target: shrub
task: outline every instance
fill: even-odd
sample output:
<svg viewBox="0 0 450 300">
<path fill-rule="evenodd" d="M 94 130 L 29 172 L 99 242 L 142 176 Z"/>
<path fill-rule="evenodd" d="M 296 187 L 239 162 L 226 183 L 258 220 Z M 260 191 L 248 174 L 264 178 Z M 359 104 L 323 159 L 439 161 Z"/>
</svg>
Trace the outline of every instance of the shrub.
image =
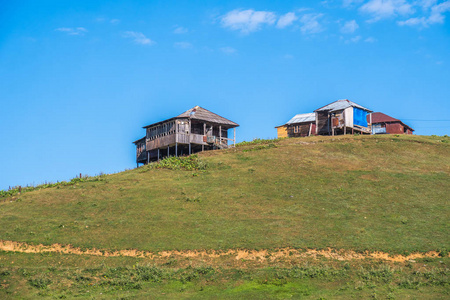
<svg viewBox="0 0 450 300">
<path fill-rule="evenodd" d="M 42 277 L 38 277 L 36 278 L 32 278 L 28 280 L 28 283 L 32 286 L 40 289 L 44 289 L 47 288 L 48 285 L 52 283 L 50 279 Z"/>
<path fill-rule="evenodd" d="M 163 169 L 180 170 L 180 169 L 192 171 L 193 170 L 202 170 L 206 169 L 207 165 L 202 161 L 200 159 L 195 153 L 194 155 L 179 157 L 168 157 L 156 163 L 151 164 L 150 167 L 158 169 Z"/>
</svg>

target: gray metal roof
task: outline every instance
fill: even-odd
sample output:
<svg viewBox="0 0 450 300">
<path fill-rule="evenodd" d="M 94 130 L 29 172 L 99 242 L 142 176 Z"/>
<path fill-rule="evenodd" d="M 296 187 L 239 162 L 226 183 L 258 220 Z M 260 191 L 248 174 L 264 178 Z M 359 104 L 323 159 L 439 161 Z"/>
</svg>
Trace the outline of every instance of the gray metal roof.
<svg viewBox="0 0 450 300">
<path fill-rule="evenodd" d="M 204 121 L 221 125 L 224 125 L 230 128 L 238 127 L 238 124 L 218 115 L 199 106 L 196 106 L 175 117 L 162 121 L 145 126 L 143 128 L 153 127 L 154 126 L 171 120 L 183 118 L 189 118 L 195 120 Z"/>
<path fill-rule="evenodd" d="M 372 111 L 347 99 L 342 99 L 344 100 L 338 100 L 320 108 L 315 110 L 315 112 L 318 111 L 329 111 L 331 112 L 345 109 L 349 107 L 355 107 L 359 108 L 368 112 L 372 112 Z"/>
<path fill-rule="evenodd" d="M 145 135 L 144 137 L 133 142 L 135 144 L 136 144 L 142 141 L 145 141 L 146 137 Z"/>
<path fill-rule="evenodd" d="M 286 123 L 286 125 L 298 123 L 307 122 L 314 122 L 315 120 L 315 113 L 306 113 L 302 114 L 298 114 L 296 115 Z"/>
<path fill-rule="evenodd" d="M 209 122 L 223 125 L 227 125 L 231 127 L 236 127 L 240 126 L 238 124 L 218 115 L 199 106 L 195 106 L 194 108 L 190 109 L 183 113 L 177 116 L 176 118 L 188 118 L 196 120 L 206 121 Z"/>
</svg>

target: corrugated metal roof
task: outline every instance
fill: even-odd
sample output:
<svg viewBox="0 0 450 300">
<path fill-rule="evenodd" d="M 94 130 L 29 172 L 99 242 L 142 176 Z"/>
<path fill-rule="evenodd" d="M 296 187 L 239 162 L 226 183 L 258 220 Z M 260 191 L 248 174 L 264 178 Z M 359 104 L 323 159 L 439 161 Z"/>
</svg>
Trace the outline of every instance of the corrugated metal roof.
<svg viewBox="0 0 450 300">
<path fill-rule="evenodd" d="M 302 114 L 298 114 L 296 115 L 286 123 L 286 125 L 291 124 L 306 122 L 314 122 L 315 120 L 315 113 L 306 113 Z"/>
<path fill-rule="evenodd" d="M 392 117 L 380 112 L 375 112 L 371 114 L 372 116 L 372 124 L 383 123 L 395 122 L 399 122 L 411 130 L 414 131 L 411 127 L 404 123 L 400 120 Z M 370 115 L 367 115 L 367 121 L 370 122 Z"/>
<path fill-rule="evenodd" d="M 196 120 L 204 121 L 221 125 L 227 125 L 231 128 L 238 127 L 238 124 L 218 115 L 207 110 L 199 106 L 196 106 L 175 117 L 162 121 L 145 126 L 142 128 L 147 128 L 172 120 L 182 118 L 188 118 Z"/>
<path fill-rule="evenodd" d="M 177 116 L 176 118 L 192 118 L 190 119 L 205 121 L 224 125 L 228 125 L 232 127 L 236 127 L 239 126 L 238 124 L 218 115 L 198 106 L 193 107 L 195 108 L 190 109 L 183 113 Z"/>
<path fill-rule="evenodd" d="M 341 100 L 338 100 L 329 104 L 325 106 L 315 110 L 316 111 L 331 111 L 331 112 L 345 109 L 349 107 L 355 107 L 359 108 L 368 112 L 370 112 L 372 111 L 368 109 L 349 100 L 345 99 Z"/>
<path fill-rule="evenodd" d="M 146 137 L 144 135 L 144 137 L 133 142 L 135 144 L 139 143 L 141 141 L 145 141 Z"/>
</svg>

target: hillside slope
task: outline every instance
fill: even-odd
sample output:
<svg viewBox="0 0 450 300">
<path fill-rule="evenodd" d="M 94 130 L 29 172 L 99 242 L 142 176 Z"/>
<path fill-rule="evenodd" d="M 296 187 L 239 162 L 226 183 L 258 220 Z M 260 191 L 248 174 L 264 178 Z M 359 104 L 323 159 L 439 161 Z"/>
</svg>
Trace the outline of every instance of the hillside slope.
<svg viewBox="0 0 450 300">
<path fill-rule="evenodd" d="M 392 136 L 343 136 L 339 137 L 316 137 L 254 143 L 223 151 L 211 151 L 200 154 L 199 159 L 207 166 L 203 171 L 157 169 L 147 166 L 103 177 L 99 180 L 38 190 L 0 199 L 0 239 L 39 244 L 71 244 L 77 247 L 108 249 L 136 249 L 149 251 L 198 249 L 271 249 L 280 247 L 349 249 L 359 251 L 366 250 L 396 253 L 450 249 L 449 239 L 450 146 L 448 137 Z"/>
</svg>

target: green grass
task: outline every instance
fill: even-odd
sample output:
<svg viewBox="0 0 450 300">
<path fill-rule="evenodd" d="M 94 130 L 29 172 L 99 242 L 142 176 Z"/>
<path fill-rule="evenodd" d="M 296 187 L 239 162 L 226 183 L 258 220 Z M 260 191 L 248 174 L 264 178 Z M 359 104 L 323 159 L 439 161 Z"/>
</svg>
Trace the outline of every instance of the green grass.
<svg viewBox="0 0 450 300">
<path fill-rule="evenodd" d="M 379 297 L 383 299 L 401 299 L 411 296 L 432 299 L 444 299 L 449 293 L 449 259 L 445 258 L 445 265 L 435 259 L 428 260 L 426 267 L 421 264 L 407 265 L 388 265 L 383 263 L 361 262 L 355 263 L 341 262 L 327 263 L 323 261 L 305 261 L 300 264 L 289 267 L 280 266 L 275 263 L 271 266 L 239 269 L 222 264 L 207 267 L 204 263 L 188 261 L 189 266 L 171 265 L 157 265 L 146 259 L 120 257 L 106 258 L 53 254 L 38 255 L 0 252 L 0 299 L 37 299 L 91 298 L 102 299 L 166 298 L 173 299 L 187 298 L 204 299 L 283 299 L 289 298 L 322 299 L 338 299 Z"/>
<path fill-rule="evenodd" d="M 172 158 L 163 162 L 111 175 L 88 178 L 67 184 L 50 185 L 4 195 L 0 199 L 0 239 L 47 245 L 58 243 L 84 248 L 150 250 L 271 249 L 283 247 L 308 248 L 333 248 L 360 251 L 381 251 L 398 254 L 436 250 L 447 257 L 449 249 L 450 142 L 448 137 L 386 136 L 351 136 L 264 140 L 242 143 L 233 149 L 207 152 L 184 159 Z M 121 257 L 98 257 L 50 254 L 4 253 L 0 254 L 0 298 L 56 298 L 60 297 L 103 298 L 117 297 L 130 298 L 291 298 L 331 299 L 366 298 L 448 298 L 448 257 L 415 263 L 380 265 L 375 261 L 345 263 L 328 260 L 299 261 L 295 264 L 282 263 L 269 264 L 225 259 L 221 262 L 195 261 L 188 259 L 153 260 Z M 313 277 L 295 274 L 313 271 L 323 275 Z M 145 275 L 137 274 L 138 266 L 144 266 Z"/>
<path fill-rule="evenodd" d="M 206 169 L 193 171 L 158 169 L 148 166 L 104 177 L 101 181 L 84 182 L 38 190 L 7 198 L 0 205 L 0 239 L 45 244 L 60 243 L 89 248 L 122 249 L 134 248 L 154 251 L 180 249 L 274 248 L 287 246 L 317 248 L 331 247 L 358 250 L 378 250 L 396 253 L 449 249 L 448 197 L 450 193 L 449 174 L 450 159 L 449 144 L 430 137 L 365 137 L 289 139 L 276 142 L 276 146 L 261 150 L 257 144 L 224 151 L 206 152 L 199 157 L 207 165 Z M 255 147 L 260 150 L 244 152 Z M 307 145 L 298 142 L 312 142 Z"/>
</svg>

